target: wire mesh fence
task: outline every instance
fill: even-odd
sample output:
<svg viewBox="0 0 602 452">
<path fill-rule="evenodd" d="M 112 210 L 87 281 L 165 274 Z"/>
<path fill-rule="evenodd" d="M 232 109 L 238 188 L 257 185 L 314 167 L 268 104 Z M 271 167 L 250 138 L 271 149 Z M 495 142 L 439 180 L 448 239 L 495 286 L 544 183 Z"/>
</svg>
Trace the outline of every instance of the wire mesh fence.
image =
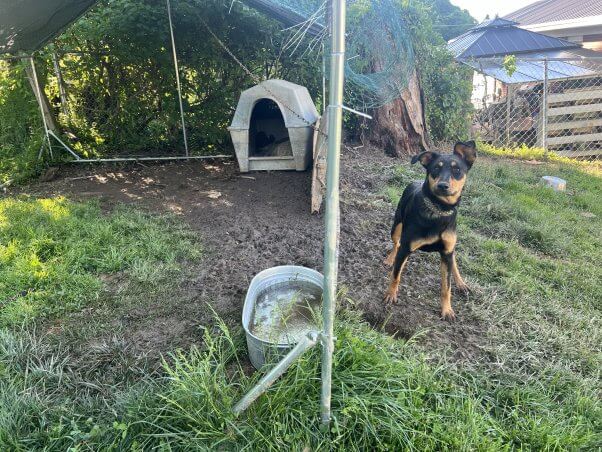
<svg viewBox="0 0 602 452">
<path fill-rule="evenodd" d="M 591 57 L 590 58 L 514 59 L 509 63 L 507 59 L 488 60 L 480 63 L 482 71 L 474 73 L 472 102 L 475 109 L 471 126 L 471 133 L 473 137 L 498 147 L 511 148 L 523 146 L 543 148 L 547 152 L 552 152 L 565 157 L 593 160 L 602 159 L 602 59 Z M 514 83 L 503 83 L 510 80 Z"/>
<path fill-rule="evenodd" d="M 126 66 L 117 56 L 92 54 L 87 55 L 67 54 L 59 56 L 52 54 L 52 64 L 40 65 L 50 72 L 45 75 L 46 84 L 44 88 L 57 118 L 61 133 L 69 145 L 83 157 L 90 157 L 106 155 L 139 156 L 168 155 L 185 155 L 181 140 L 181 129 L 175 84 L 167 71 L 149 67 L 149 62 L 140 61 L 138 68 L 129 60 Z M 158 57 L 155 64 L 161 64 Z"/>
</svg>

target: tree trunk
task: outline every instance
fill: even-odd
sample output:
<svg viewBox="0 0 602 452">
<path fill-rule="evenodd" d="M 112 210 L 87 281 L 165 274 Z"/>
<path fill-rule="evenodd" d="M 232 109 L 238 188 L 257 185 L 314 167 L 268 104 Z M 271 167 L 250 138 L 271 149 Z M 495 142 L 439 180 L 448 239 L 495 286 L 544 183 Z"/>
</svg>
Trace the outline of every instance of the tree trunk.
<svg viewBox="0 0 602 452">
<path fill-rule="evenodd" d="M 424 150 L 428 149 L 423 97 L 417 72 L 413 71 L 407 87 L 401 93 L 400 97 L 377 109 L 373 115 L 373 119 L 368 126 L 366 137 L 372 144 L 381 148 L 388 154 L 399 157 L 405 155 L 412 155 Z"/>
<path fill-rule="evenodd" d="M 39 86 L 36 87 L 34 73 L 29 60 L 25 61 L 25 69 L 28 79 L 38 103 L 41 107 L 48 130 L 58 134 L 58 128 L 57 123 L 44 90 L 44 82 L 39 77 L 39 73 L 37 78 Z"/>
</svg>

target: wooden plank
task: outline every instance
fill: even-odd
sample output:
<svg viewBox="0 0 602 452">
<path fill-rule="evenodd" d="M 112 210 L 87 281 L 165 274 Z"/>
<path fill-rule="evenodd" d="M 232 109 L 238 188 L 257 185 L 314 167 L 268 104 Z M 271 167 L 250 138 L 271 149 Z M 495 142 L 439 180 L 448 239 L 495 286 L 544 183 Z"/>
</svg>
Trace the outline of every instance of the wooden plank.
<svg viewBox="0 0 602 452">
<path fill-rule="evenodd" d="M 579 157 L 598 156 L 602 155 L 602 148 L 592 148 L 590 149 L 574 151 L 569 150 L 567 151 L 561 151 L 551 150 L 556 154 L 561 156 L 570 157 Z"/>
<path fill-rule="evenodd" d="M 554 131 L 568 129 L 577 129 L 595 127 L 602 126 L 602 117 L 597 119 L 591 119 L 570 121 L 554 123 L 548 123 L 547 127 L 549 131 Z"/>
<path fill-rule="evenodd" d="M 602 133 L 596 133 L 592 134 L 573 135 L 557 137 L 549 137 L 546 142 L 550 145 L 577 143 L 596 141 L 602 141 Z"/>
<path fill-rule="evenodd" d="M 598 99 L 602 99 L 602 89 L 594 89 L 596 90 L 585 91 L 571 92 L 567 92 L 556 94 L 550 94 L 548 97 L 550 103 L 554 103 L 572 101 L 583 100 Z"/>
<path fill-rule="evenodd" d="M 548 109 L 548 116 L 556 116 L 572 114 L 578 113 L 601 112 L 602 110 L 602 103 L 597 103 L 595 104 L 581 105 L 565 107 L 552 107 Z"/>
</svg>

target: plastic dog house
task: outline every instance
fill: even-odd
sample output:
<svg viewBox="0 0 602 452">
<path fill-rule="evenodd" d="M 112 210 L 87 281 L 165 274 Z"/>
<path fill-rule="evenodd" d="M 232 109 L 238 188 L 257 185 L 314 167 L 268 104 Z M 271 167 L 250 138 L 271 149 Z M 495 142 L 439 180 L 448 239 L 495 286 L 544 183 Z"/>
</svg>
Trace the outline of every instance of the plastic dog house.
<svg viewBox="0 0 602 452">
<path fill-rule="evenodd" d="M 240 97 L 232 123 L 229 128 L 241 172 L 260 170 L 288 170 L 305 171 L 311 162 L 313 149 L 313 125 L 318 120 L 319 116 L 308 90 L 304 87 L 287 81 L 274 79 L 265 81 L 243 92 Z"/>
</svg>

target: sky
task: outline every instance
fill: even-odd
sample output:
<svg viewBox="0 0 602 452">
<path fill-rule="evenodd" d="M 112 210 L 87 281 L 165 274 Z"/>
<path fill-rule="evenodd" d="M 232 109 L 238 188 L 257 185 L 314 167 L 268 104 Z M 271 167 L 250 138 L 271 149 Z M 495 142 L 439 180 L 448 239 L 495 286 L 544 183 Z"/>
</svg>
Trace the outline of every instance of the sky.
<svg viewBox="0 0 602 452">
<path fill-rule="evenodd" d="M 480 22 L 484 19 L 488 13 L 492 19 L 496 14 L 502 16 L 512 12 L 537 1 L 538 0 L 451 0 L 451 3 L 464 9 L 468 10 L 471 15 Z"/>
</svg>

